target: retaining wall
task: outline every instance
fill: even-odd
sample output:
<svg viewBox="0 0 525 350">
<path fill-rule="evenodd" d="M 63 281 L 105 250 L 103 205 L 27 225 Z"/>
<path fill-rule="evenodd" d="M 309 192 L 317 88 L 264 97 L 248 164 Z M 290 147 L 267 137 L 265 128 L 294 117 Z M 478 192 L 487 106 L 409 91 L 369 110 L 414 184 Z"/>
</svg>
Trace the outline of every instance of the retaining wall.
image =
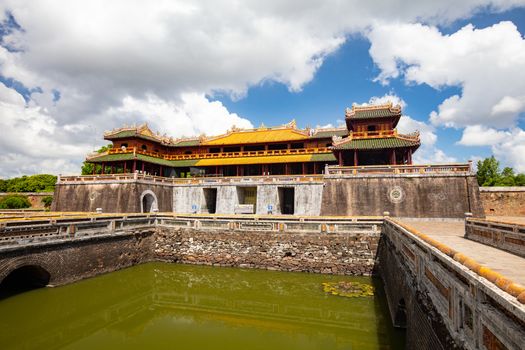
<svg viewBox="0 0 525 350">
<path fill-rule="evenodd" d="M 520 187 L 480 187 L 480 197 L 483 204 L 486 215 L 503 216 L 525 216 L 525 186 Z"/>
<path fill-rule="evenodd" d="M 380 225 L 364 225 L 345 232 L 331 233 L 310 232 L 306 229 L 301 232 L 280 231 L 276 232 L 269 231 L 265 232 L 262 226 L 259 230 L 211 229 L 200 229 L 176 227 L 158 226 L 155 255 L 159 260 L 195 264 L 269 269 L 274 270 L 359 275 L 371 275 L 374 268 L 376 252 L 380 235 Z"/>
<path fill-rule="evenodd" d="M 66 238 L 37 244 L 28 244 L 21 249 L 15 246 L 3 248 L 0 257 L 0 282 L 11 272 L 21 266 L 39 266 L 48 271 L 51 277 L 49 284 L 54 285 L 61 285 L 117 270 L 151 260 L 154 240 L 154 228 L 134 229 L 118 234 L 104 234 L 71 239 Z"/>
<path fill-rule="evenodd" d="M 462 218 L 466 212 L 472 212 L 474 217 L 484 217 L 483 207 L 479 197 L 478 183 L 474 175 L 452 175 L 418 174 L 416 175 L 399 175 L 331 176 L 325 177 L 325 187 L 323 193 L 321 209 L 321 215 L 341 215 L 352 216 L 381 215 L 387 210 L 391 216 L 400 217 L 429 218 Z"/>
<path fill-rule="evenodd" d="M 383 233 L 378 255 L 381 276 L 385 283 L 385 288 L 391 314 L 394 324 L 405 315 L 407 331 L 407 349 L 447 349 L 456 348 L 479 349 L 522 349 L 525 332 L 525 307 L 516 297 L 501 290 L 501 287 L 519 289 L 517 285 L 512 286 L 508 280 L 503 280 L 500 288 L 464 265 L 474 267 L 474 261 L 457 262 L 465 257 L 442 244 L 440 249 L 429 244 L 405 228 L 390 220 L 386 220 L 383 226 Z M 497 276 L 494 272 L 488 272 L 483 276 Z"/>
<path fill-rule="evenodd" d="M 173 210 L 172 203 L 172 187 L 167 185 L 138 181 L 96 181 L 88 183 L 57 183 L 54 194 L 54 198 L 51 211 L 65 211 L 94 212 L 97 208 L 101 208 L 103 212 L 110 213 L 138 213 L 143 212 L 142 205 L 142 196 L 146 193 L 153 193 L 156 199 L 157 205 L 157 209 L 162 212 L 170 212 Z"/>
</svg>

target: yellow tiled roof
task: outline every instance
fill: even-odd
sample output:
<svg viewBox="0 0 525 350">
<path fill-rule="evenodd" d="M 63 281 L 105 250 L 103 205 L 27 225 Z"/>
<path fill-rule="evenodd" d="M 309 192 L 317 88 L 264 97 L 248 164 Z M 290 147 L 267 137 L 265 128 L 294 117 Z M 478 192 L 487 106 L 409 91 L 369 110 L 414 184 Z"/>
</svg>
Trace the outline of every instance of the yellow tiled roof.
<svg viewBox="0 0 525 350">
<path fill-rule="evenodd" d="M 310 153 L 306 155 L 288 155 L 272 156 L 250 157 L 236 157 L 228 158 L 206 159 L 199 160 L 194 166 L 204 166 L 227 165 L 259 164 L 278 163 L 305 162 L 311 161 L 312 156 Z"/>
<path fill-rule="evenodd" d="M 244 131 L 233 131 L 223 135 L 207 139 L 202 142 L 201 145 L 225 145 L 244 144 L 291 141 L 304 140 L 310 138 L 306 133 L 290 128 L 284 128 L 282 129 L 263 129 Z"/>
</svg>

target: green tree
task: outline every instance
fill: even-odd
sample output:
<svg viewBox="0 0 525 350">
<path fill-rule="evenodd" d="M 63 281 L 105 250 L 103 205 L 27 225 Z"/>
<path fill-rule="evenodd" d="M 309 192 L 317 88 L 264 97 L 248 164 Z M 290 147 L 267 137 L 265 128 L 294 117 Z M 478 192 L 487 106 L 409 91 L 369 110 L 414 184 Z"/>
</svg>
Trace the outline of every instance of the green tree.
<svg viewBox="0 0 525 350">
<path fill-rule="evenodd" d="M 102 166 L 99 164 L 87 163 L 89 162 L 84 161 L 81 168 L 81 174 L 84 175 L 91 175 L 93 174 L 94 166 L 95 168 L 95 174 L 101 174 L 102 172 Z M 98 154 L 103 153 L 107 151 L 112 148 L 113 148 L 113 144 L 109 144 L 105 146 L 103 146 L 97 150 L 96 151 Z"/>
<path fill-rule="evenodd" d="M 521 173 L 515 176 L 515 186 L 525 186 L 525 174 Z"/>
<path fill-rule="evenodd" d="M 482 161 L 478 161 L 477 166 L 478 170 L 477 171 L 477 178 L 479 186 L 492 186 L 496 183 L 500 176 L 499 169 L 499 163 L 494 156 L 489 157 L 491 158 L 487 158 Z"/>
<path fill-rule="evenodd" d="M 0 209 L 18 209 L 27 208 L 31 207 L 31 204 L 27 197 L 27 196 L 16 194 L 10 194 L 12 195 L 7 195 L 0 199 Z"/>
</svg>

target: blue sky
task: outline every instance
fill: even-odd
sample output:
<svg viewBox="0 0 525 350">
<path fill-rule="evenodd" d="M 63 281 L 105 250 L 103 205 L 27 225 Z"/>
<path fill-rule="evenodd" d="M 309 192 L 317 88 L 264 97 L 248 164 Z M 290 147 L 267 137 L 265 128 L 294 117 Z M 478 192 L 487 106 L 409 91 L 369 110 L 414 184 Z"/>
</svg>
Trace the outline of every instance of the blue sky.
<svg viewBox="0 0 525 350">
<path fill-rule="evenodd" d="M 91 1 L 72 0 L 62 4 L 51 1 L 5 0 L 0 5 L 0 127 L 5 135 L 0 140 L 0 177 L 46 172 L 55 173 L 78 173 L 85 154 L 104 144 L 103 131 L 126 125 L 146 123 L 153 129 L 169 136 L 180 137 L 221 134 L 234 125 L 245 128 L 285 124 L 294 118 L 300 127 L 339 124 L 344 118 L 344 109 L 355 103 L 381 103 L 390 100 L 403 103 L 404 120 L 399 127 L 404 132 L 420 130 L 423 143 L 414 160 L 419 163 L 460 162 L 495 155 L 504 164 L 525 172 L 525 0 L 434 1 L 430 0 L 392 2 L 362 1 L 253 1 L 237 2 L 218 0 L 211 5 L 206 0 L 184 1 L 163 1 L 147 4 L 137 0 Z"/>
</svg>

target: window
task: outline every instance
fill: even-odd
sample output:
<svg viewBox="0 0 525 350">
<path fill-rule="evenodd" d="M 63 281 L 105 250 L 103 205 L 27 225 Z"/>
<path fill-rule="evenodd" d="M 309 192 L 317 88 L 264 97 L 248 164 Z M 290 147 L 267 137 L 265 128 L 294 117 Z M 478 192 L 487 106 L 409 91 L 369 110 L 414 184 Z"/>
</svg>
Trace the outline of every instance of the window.
<svg viewBox="0 0 525 350">
<path fill-rule="evenodd" d="M 147 150 L 147 146 L 143 144 L 141 147 L 142 150 L 145 151 Z"/>
</svg>

